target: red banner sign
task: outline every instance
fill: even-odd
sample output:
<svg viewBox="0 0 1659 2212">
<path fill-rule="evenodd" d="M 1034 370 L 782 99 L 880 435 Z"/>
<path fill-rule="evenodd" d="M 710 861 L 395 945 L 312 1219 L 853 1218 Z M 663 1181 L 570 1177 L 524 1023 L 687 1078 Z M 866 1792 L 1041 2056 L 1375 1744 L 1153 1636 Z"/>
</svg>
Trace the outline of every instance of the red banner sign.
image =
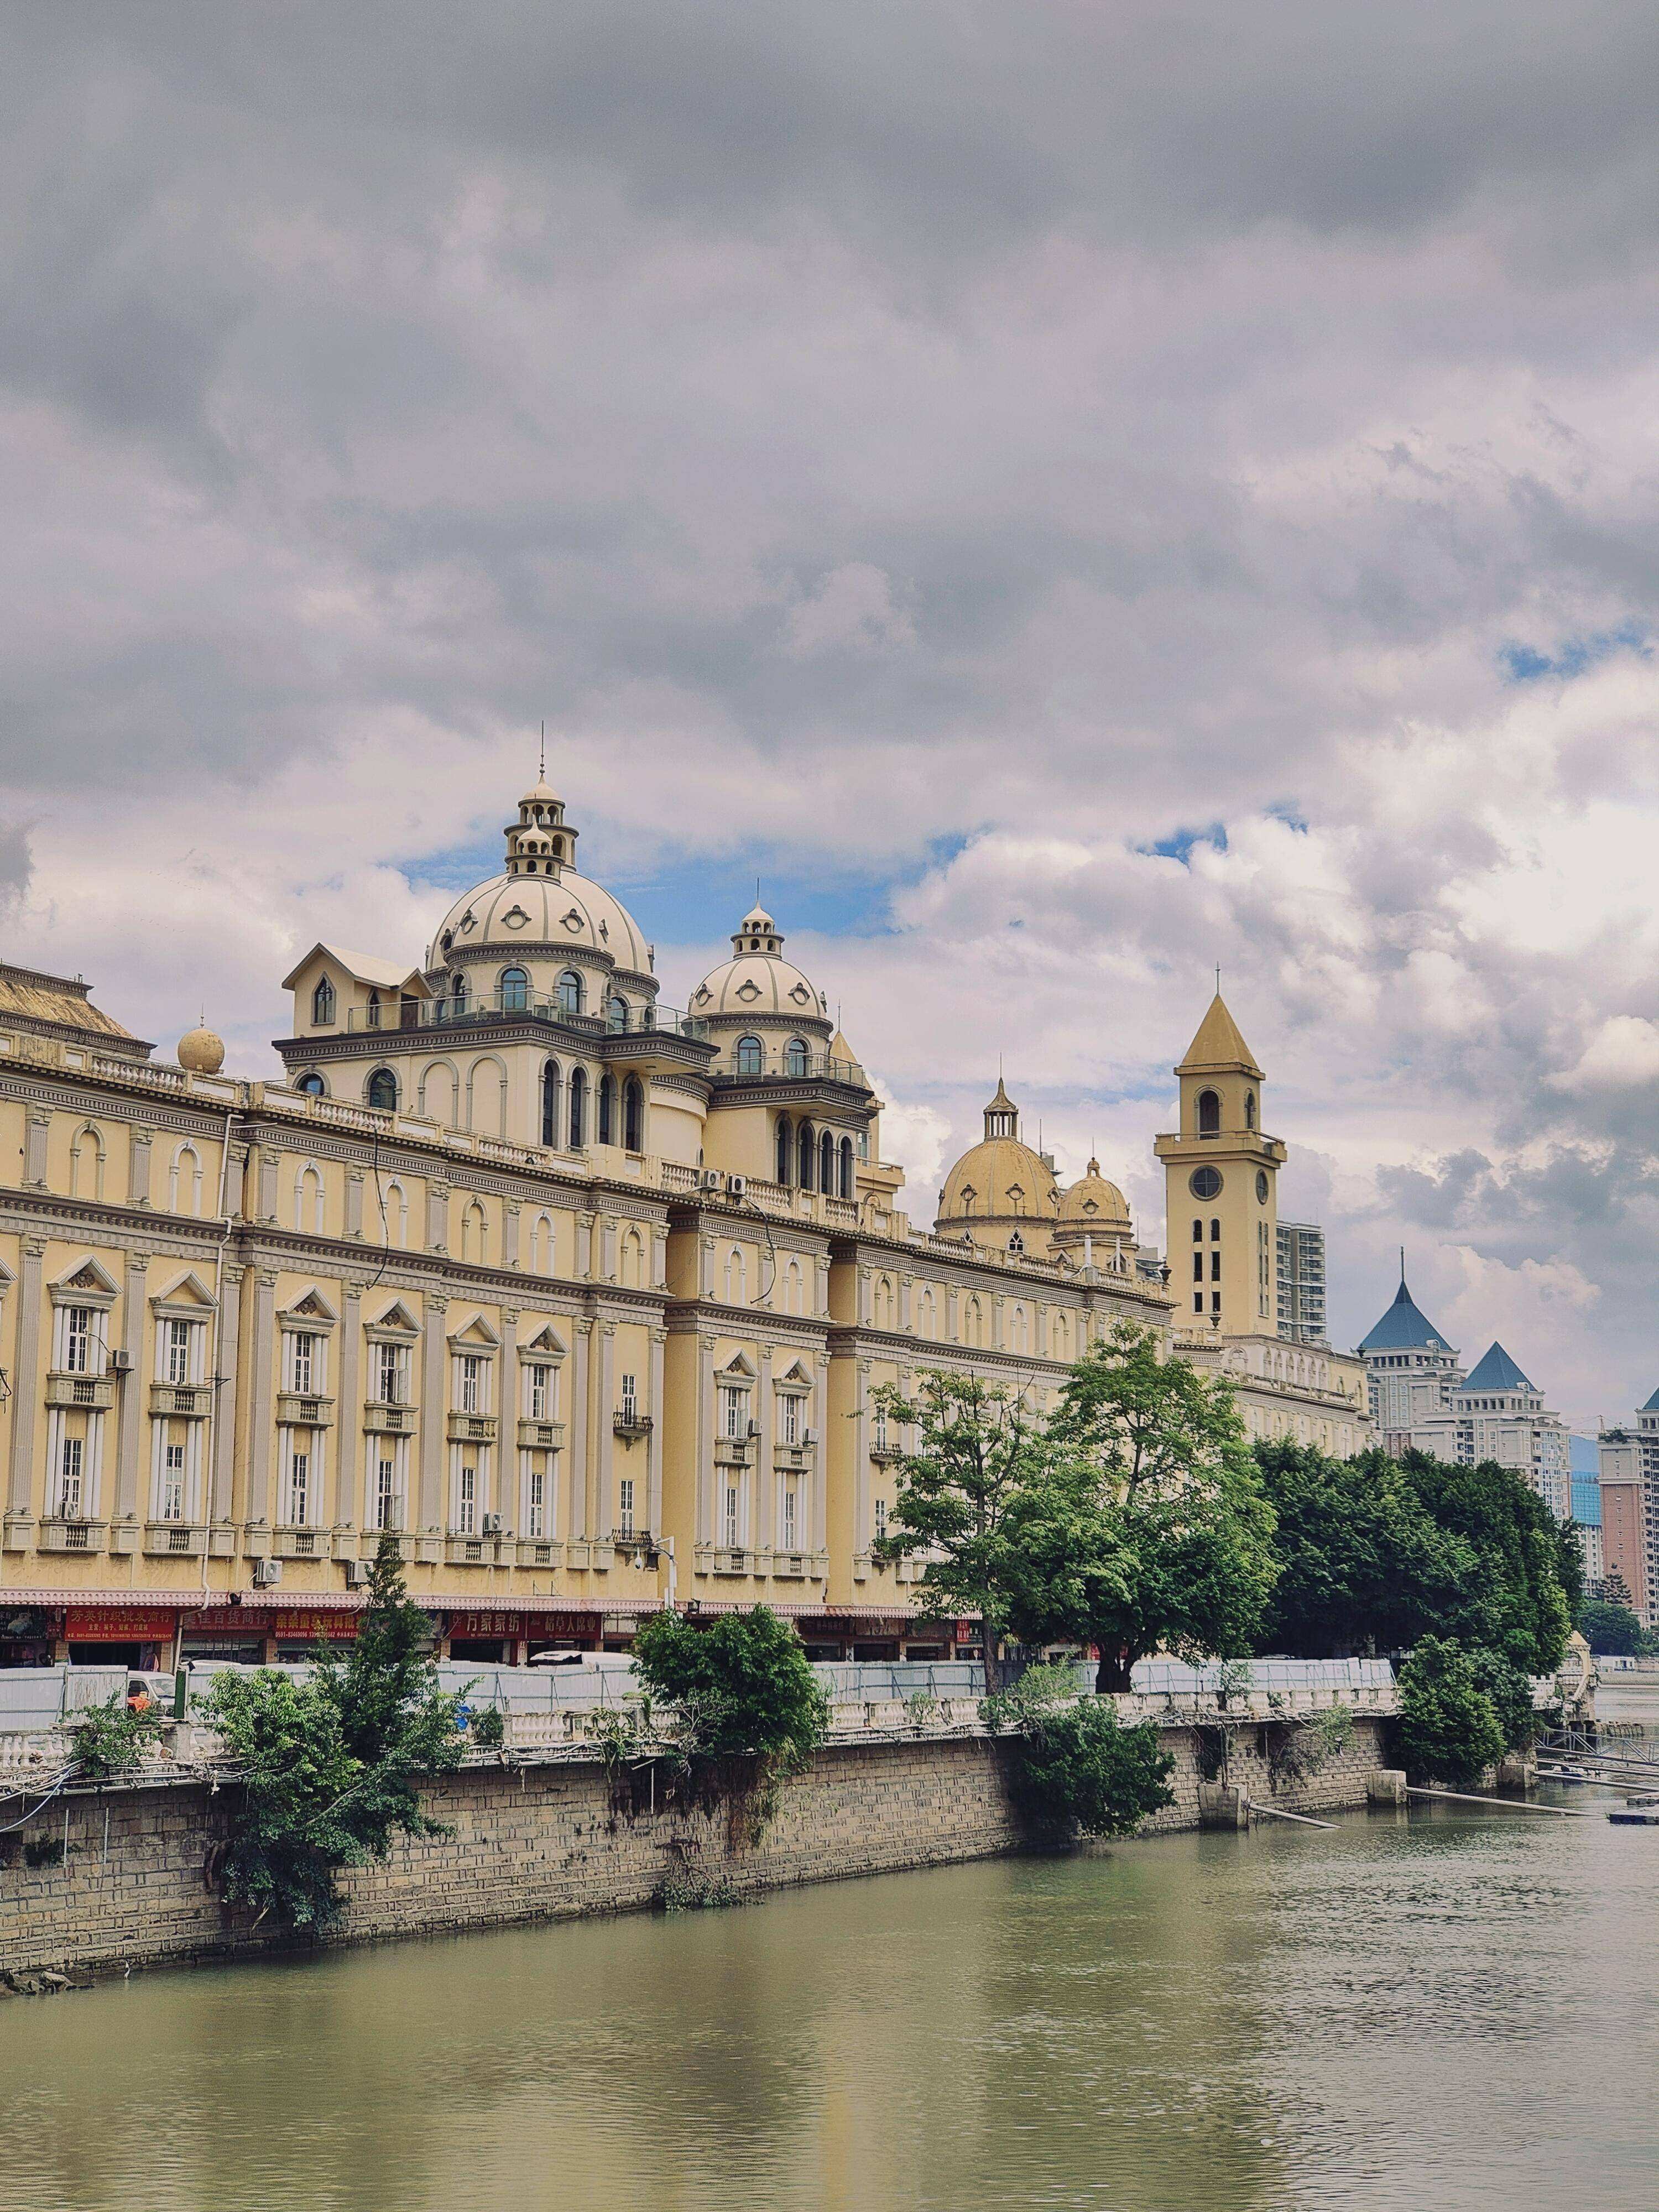
<svg viewBox="0 0 1659 2212">
<path fill-rule="evenodd" d="M 192 1612 L 186 1619 L 187 1630 L 216 1635 L 240 1633 L 251 1639 L 270 1636 L 289 1640 L 313 1640 L 319 1635 L 332 1638 L 356 1637 L 358 1620 L 354 1613 L 300 1609 L 272 1610 L 235 1607 L 213 1607 Z"/>
<path fill-rule="evenodd" d="M 480 1611 L 449 1613 L 447 1632 L 452 1639 L 475 1640 L 520 1637 L 533 1640 L 555 1637 L 591 1637 L 599 1632 L 599 1613 L 522 1613 L 515 1612 Z"/>
<path fill-rule="evenodd" d="M 171 1639 L 178 1616 L 171 1610 L 112 1606 L 68 1608 L 64 1634 L 69 1641 L 148 1642 Z"/>
</svg>

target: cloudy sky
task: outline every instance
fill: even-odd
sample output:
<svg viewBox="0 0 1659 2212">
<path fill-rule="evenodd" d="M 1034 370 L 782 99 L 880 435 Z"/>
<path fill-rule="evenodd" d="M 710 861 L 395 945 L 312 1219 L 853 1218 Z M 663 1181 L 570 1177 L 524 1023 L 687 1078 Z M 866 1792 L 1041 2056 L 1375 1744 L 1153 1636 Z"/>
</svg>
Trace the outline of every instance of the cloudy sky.
<svg viewBox="0 0 1659 2212">
<path fill-rule="evenodd" d="M 1148 1152 L 1218 964 L 1292 1153 L 1283 1207 L 1327 1224 L 1336 1340 L 1351 1343 L 1388 1301 L 1402 1242 L 1419 1300 L 1472 1358 L 1497 1334 L 1576 1422 L 1626 1411 L 1658 1384 L 1659 780 L 1653 628 L 1659 584 L 1659 15 L 1644 4 L 1224 5 L 1143 0 L 763 6 L 686 0 L 211 6 L 87 0 L 0 21 L 0 951 L 93 977 L 101 1003 L 167 1049 L 204 1006 L 244 1073 L 269 1073 L 287 962 L 317 936 L 410 957 L 453 888 L 490 869 L 540 721 L 591 872 L 628 899 L 681 1003 L 751 895 L 755 878 L 884 1090 L 918 1218 L 1004 1063 L 1028 1119 L 1073 1172 L 1094 1147 L 1161 1238 L 1162 1188 Z"/>
</svg>

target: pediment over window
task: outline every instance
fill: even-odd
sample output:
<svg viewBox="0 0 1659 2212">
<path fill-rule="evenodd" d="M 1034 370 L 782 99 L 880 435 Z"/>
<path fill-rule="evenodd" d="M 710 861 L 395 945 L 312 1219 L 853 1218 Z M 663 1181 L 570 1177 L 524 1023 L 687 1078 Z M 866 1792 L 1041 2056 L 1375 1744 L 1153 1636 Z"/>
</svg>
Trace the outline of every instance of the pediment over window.
<svg viewBox="0 0 1659 2212">
<path fill-rule="evenodd" d="M 95 1303 L 118 1296 L 118 1285 L 97 1260 L 89 1257 L 75 1264 L 51 1285 L 54 1302 L 77 1297 Z"/>
<path fill-rule="evenodd" d="M 301 1323 L 310 1328 L 323 1329 L 333 1327 L 337 1319 L 336 1312 L 318 1288 L 313 1285 L 305 1291 L 278 1316 L 281 1322 Z"/>
<path fill-rule="evenodd" d="M 421 1326 L 401 1301 L 396 1301 L 377 1319 L 366 1324 L 371 1331 L 380 1334 L 404 1336 L 419 1336 Z"/>
<path fill-rule="evenodd" d="M 191 1310 L 204 1313 L 212 1310 L 216 1303 L 211 1291 L 194 1272 L 191 1271 L 178 1278 L 168 1288 L 155 1296 L 151 1301 L 152 1306 L 159 1311 L 165 1308 L 176 1312 Z"/>
<path fill-rule="evenodd" d="M 720 1381 L 753 1381 L 757 1371 L 754 1367 L 742 1353 L 735 1353 L 718 1373 Z"/>
<path fill-rule="evenodd" d="M 550 1322 L 541 1328 L 535 1335 L 526 1341 L 520 1347 L 521 1355 L 533 1355 L 538 1358 L 561 1359 L 565 1356 L 567 1348 Z"/>
<path fill-rule="evenodd" d="M 500 1347 L 500 1336 L 481 1315 L 475 1314 L 466 1323 L 449 1332 L 449 1343 L 462 1349 L 492 1350 Z"/>
</svg>

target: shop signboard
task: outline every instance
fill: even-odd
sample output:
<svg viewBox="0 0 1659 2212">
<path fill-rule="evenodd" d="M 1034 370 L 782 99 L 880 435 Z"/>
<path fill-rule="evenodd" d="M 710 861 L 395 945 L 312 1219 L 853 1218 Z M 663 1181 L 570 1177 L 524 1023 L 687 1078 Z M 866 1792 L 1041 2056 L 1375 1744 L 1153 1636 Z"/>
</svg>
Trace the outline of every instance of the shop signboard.
<svg viewBox="0 0 1659 2212">
<path fill-rule="evenodd" d="M 73 1607 L 67 1609 L 65 1635 L 68 1641 L 126 1643 L 158 1642 L 173 1638 L 178 1615 L 171 1609 L 116 1606 Z"/>
</svg>

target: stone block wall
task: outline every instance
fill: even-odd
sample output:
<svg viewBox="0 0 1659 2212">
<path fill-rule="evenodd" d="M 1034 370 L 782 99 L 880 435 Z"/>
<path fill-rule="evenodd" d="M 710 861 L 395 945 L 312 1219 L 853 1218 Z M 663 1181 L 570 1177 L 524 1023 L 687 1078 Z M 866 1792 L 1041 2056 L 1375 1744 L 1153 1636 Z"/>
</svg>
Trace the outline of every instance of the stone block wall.
<svg viewBox="0 0 1659 2212">
<path fill-rule="evenodd" d="M 753 1846 L 726 1806 L 669 1809 L 654 1797 L 649 1775 L 615 1788 L 598 1760 L 463 1770 L 430 1791 L 427 1806 L 452 1833 L 401 1845 L 385 1865 L 349 1871 L 342 1879 L 349 1905 L 335 1941 L 351 1941 L 645 1907 L 665 1885 L 723 1884 L 740 1895 L 792 1885 L 1011 1853 L 1026 1843 L 1010 1796 L 1011 1740 L 961 1738 L 827 1747 L 807 1773 L 785 1785 L 775 1816 Z M 192 1783 L 74 1795 L 47 1806 L 0 1850 L 0 1969 L 116 1967 L 250 1954 L 281 1942 L 280 1931 L 225 1912 L 212 1893 L 210 1854 L 223 1835 L 231 1797 Z M 1230 1772 L 1252 1796 L 1297 1811 L 1364 1803 L 1366 1772 L 1387 1762 L 1378 1721 L 1359 1719 L 1344 1753 L 1303 1784 L 1275 1792 L 1249 1728 L 1234 1738 Z M 1198 1743 L 1190 1728 L 1165 1730 L 1165 1747 L 1176 1753 L 1176 1803 L 1152 1825 L 1165 1831 L 1197 1825 Z M 62 1863 L 28 1864 L 27 1844 L 68 1847 Z"/>
</svg>

